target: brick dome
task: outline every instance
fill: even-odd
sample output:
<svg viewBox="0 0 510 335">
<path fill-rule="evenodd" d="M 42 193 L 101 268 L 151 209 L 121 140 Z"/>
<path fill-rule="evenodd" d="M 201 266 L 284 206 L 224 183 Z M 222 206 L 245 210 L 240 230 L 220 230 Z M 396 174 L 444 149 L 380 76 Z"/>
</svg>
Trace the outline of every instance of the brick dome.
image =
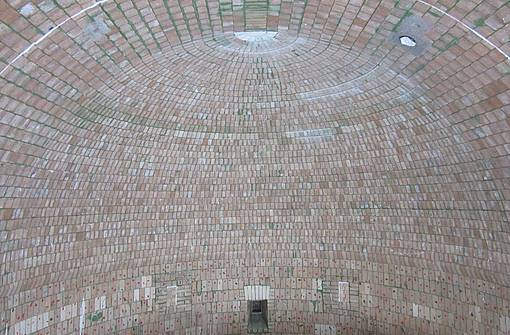
<svg viewBox="0 0 510 335">
<path fill-rule="evenodd" d="M 260 332 L 275 334 L 510 334 L 510 7 L 507 0 L 446 0 L 350 1 L 336 0 L 78 0 L 0 0 L 0 246 L 0 334 L 242 334 Z"/>
</svg>

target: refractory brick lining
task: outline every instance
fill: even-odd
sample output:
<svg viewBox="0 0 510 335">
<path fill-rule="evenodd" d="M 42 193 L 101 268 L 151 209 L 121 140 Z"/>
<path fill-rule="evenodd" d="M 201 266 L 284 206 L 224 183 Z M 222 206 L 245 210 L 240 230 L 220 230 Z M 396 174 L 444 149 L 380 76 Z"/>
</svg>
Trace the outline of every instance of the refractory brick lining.
<svg viewBox="0 0 510 335">
<path fill-rule="evenodd" d="M 247 334 L 250 300 L 267 300 L 267 326 L 272 334 L 510 334 L 510 85 L 509 6 L 505 1 L 376 1 L 140 0 L 0 1 L 0 334 Z M 415 48 L 399 44 L 403 34 L 418 43 Z"/>
</svg>

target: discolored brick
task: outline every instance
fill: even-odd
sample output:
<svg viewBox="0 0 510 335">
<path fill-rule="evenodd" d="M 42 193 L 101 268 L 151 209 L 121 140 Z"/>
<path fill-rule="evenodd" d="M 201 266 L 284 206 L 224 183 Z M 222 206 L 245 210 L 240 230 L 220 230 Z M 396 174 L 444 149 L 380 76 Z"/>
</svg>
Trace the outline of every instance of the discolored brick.
<svg viewBox="0 0 510 335">
<path fill-rule="evenodd" d="M 508 334 L 510 327 L 509 145 L 510 61 L 508 55 L 508 5 L 500 1 L 410 1 L 318 1 L 198 0 L 165 1 L 0 1 L 0 245 L 0 334 L 247 334 L 252 302 L 262 300 L 269 334 Z M 419 50 L 399 43 L 403 33 L 411 34 Z"/>
</svg>

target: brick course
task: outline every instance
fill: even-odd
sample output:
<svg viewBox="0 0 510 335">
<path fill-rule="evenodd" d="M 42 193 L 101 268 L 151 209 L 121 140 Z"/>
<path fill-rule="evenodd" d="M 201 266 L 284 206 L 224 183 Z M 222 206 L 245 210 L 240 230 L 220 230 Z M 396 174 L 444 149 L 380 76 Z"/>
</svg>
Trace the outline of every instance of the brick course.
<svg viewBox="0 0 510 335">
<path fill-rule="evenodd" d="M 168 0 L 33 1 L 0 0 L 0 263 L 0 334 L 247 334 L 247 287 L 267 287 L 270 333 L 279 334 L 510 334 L 510 121 L 509 7 L 505 1 L 437 1 L 432 3 L 490 40 L 492 46 L 461 24 L 421 1 L 262 1 Z M 413 21 L 428 23 L 420 39 L 428 44 L 418 55 L 391 39 Z"/>
</svg>

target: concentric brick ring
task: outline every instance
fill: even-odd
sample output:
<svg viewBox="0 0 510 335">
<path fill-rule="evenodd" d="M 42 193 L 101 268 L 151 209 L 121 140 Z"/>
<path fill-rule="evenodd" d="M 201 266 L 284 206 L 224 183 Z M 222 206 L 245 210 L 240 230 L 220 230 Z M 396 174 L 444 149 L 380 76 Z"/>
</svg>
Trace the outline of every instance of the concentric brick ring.
<svg viewBox="0 0 510 335">
<path fill-rule="evenodd" d="M 204 79 L 215 77 L 214 83 L 203 82 L 199 85 L 190 86 L 188 83 L 198 82 L 192 75 L 202 73 L 208 68 L 214 68 L 215 72 L 228 74 L 221 65 L 211 66 L 207 59 L 215 60 L 219 58 L 207 55 L 203 65 L 194 67 L 183 66 L 183 70 L 191 74 L 172 73 L 172 68 L 170 64 L 183 64 L 176 59 L 160 57 L 149 63 L 145 63 L 142 68 L 147 68 L 153 71 L 150 76 L 144 76 L 135 69 L 126 72 L 126 78 L 119 81 L 129 83 L 129 87 L 125 87 L 116 90 L 128 96 L 131 103 L 135 99 L 137 103 L 164 103 L 172 98 L 195 99 L 180 104 L 187 117 L 194 118 L 193 109 L 199 111 L 199 117 L 212 116 L 217 120 L 223 120 L 232 116 L 232 112 L 225 113 L 221 111 L 207 112 L 207 104 L 213 101 L 224 101 L 224 104 L 236 102 L 238 91 L 247 97 L 256 97 L 257 103 L 261 105 L 261 110 L 265 110 L 263 116 L 251 115 L 255 121 L 263 122 L 268 113 L 275 115 L 278 119 L 287 119 L 285 108 L 294 105 L 305 106 L 309 110 L 318 109 L 313 106 L 326 98 L 335 100 L 337 106 L 349 106 L 346 112 L 359 114 L 356 103 L 364 91 L 373 91 L 376 84 L 381 86 L 383 80 L 397 80 L 392 86 L 390 92 L 388 88 L 378 94 L 382 99 L 375 103 L 384 103 L 410 94 L 409 89 L 405 89 L 404 82 L 393 73 L 373 64 L 364 65 L 367 61 L 362 58 L 363 63 L 354 67 L 362 69 L 340 74 L 345 68 L 327 70 L 322 72 L 336 72 L 336 82 L 319 83 L 313 86 L 322 88 L 312 88 L 306 91 L 298 92 L 303 81 L 317 81 L 313 77 L 291 78 L 284 78 L 287 82 L 276 86 L 276 90 L 268 84 L 265 91 L 269 92 L 274 91 L 271 96 L 261 95 L 260 87 L 265 85 L 246 85 L 247 79 L 243 76 L 237 81 L 235 90 L 227 89 L 233 86 L 222 83 L 220 78 L 207 74 Z M 268 65 L 276 72 L 276 78 L 272 72 L 269 83 L 279 82 L 279 71 L 286 73 L 301 73 L 294 68 L 294 63 L 279 65 L 278 60 L 274 60 L 274 65 Z M 312 120 L 305 113 L 297 116 L 295 112 L 291 115 L 295 119 L 301 119 L 301 123 L 319 123 L 317 119 Z M 324 122 L 331 122 L 343 114 L 330 109 L 331 116 Z M 148 118 L 161 118 L 161 114 L 155 111 Z M 356 86 L 368 83 L 372 86 L 362 90 Z M 117 104 L 125 100 L 122 96 L 110 102 Z M 342 54 L 342 58 L 355 59 L 347 54 Z M 308 72 L 312 75 L 317 75 L 313 68 Z M 373 80 L 372 76 L 379 76 L 384 79 Z M 318 108 L 321 114 L 329 109 Z M 218 88 L 210 91 L 209 85 Z M 168 77 L 165 73 L 170 73 L 174 78 Z M 160 84 L 155 83 L 154 79 L 159 80 Z M 318 65 L 325 67 L 319 60 Z M 298 58 L 295 63 L 301 63 Z M 236 112 L 242 115 L 242 110 Z M 340 79 L 346 81 L 338 83 Z M 156 85 L 160 88 L 152 88 Z M 282 57 L 287 58 L 287 54 Z"/>
<path fill-rule="evenodd" d="M 0 265 L 0 332 L 10 334 L 245 334 L 250 332 L 250 300 L 267 300 L 267 326 L 271 334 L 504 334 L 510 330 L 508 197 L 510 70 L 505 39 L 507 8 L 488 2 L 428 5 L 422 1 L 306 1 L 145 1 L 108 0 L 100 2 L 8 2 L 0 5 L 1 76 L 0 83 L 0 240 L 2 261 Z M 405 34 L 418 43 L 415 50 L 398 42 Z"/>
</svg>

